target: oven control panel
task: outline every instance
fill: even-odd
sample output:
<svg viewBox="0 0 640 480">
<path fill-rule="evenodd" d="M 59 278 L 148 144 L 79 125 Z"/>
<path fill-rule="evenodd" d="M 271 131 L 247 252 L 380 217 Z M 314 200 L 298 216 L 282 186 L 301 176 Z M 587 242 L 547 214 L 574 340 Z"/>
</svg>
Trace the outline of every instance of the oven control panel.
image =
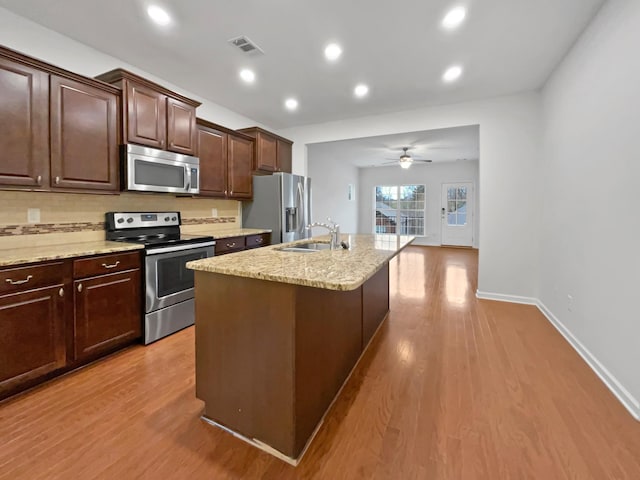
<svg viewBox="0 0 640 480">
<path fill-rule="evenodd" d="M 178 226 L 181 224 L 180 212 L 111 212 L 107 214 L 107 228 L 114 230 L 136 228 L 155 227 Z"/>
</svg>

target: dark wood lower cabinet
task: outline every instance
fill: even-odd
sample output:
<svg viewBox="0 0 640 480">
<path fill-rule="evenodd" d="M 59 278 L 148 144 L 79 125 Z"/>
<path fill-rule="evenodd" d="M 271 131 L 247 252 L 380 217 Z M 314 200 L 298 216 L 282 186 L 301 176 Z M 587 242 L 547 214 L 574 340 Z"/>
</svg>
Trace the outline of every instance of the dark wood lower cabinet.
<svg viewBox="0 0 640 480">
<path fill-rule="evenodd" d="M 74 281 L 74 303 L 75 307 L 74 328 L 75 332 L 74 353 L 75 360 L 89 358 L 140 337 L 141 333 L 141 324 L 140 269 Z"/>
<path fill-rule="evenodd" d="M 0 399 L 15 391 L 30 385 L 37 379 L 64 367 L 66 363 L 65 330 L 65 285 L 59 284 L 0 297 Z"/>
<path fill-rule="evenodd" d="M 0 400 L 86 363 L 129 344 L 141 337 L 142 322 L 141 267 L 140 252 L 92 256 L 73 260 L 63 260 L 0 268 Z"/>
</svg>

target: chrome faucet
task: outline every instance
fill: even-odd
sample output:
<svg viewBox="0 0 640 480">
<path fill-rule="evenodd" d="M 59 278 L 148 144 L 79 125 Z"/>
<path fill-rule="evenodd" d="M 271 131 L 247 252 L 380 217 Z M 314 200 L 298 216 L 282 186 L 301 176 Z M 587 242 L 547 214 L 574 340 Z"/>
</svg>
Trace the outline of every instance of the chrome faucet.
<svg viewBox="0 0 640 480">
<path fill-rule="evenodd" d="M 328 218 L 327 221 L 328 223 L 315 222 L 311 224 L 309 224 L 306 228 L 310 230 L 314 227 L 322 227 L 328 229 L 330 234 L 330 249 L 335 250 L 339 248 L 341 244 L 340 239 L 340 234 L 339 225 Z"/>
</svg>

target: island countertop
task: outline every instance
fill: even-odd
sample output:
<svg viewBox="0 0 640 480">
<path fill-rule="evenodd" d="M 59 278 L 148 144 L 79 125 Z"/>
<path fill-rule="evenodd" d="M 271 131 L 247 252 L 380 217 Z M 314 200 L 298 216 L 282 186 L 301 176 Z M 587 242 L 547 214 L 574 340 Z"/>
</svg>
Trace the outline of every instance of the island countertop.
<svg viewBox="0 0 640 480">
<path fill-rule="evenodd" d="M 187 263 L 187 268 L 194 270 L 319 288 L 346 291 L 356 289 L 370 278 L 398 253 L 413 241 L 416 237 L 381 234 L 374 235 L 358 234 L 343 234 L 341 239 L 349 244 L 349 249 L 322 250 L 311 253 L 288 252 L 277 250 L 283 247 L 312 242 L 328 242 L 327 236 L 259 248 L 222 256 L 192 261 Z"/>
</svg>

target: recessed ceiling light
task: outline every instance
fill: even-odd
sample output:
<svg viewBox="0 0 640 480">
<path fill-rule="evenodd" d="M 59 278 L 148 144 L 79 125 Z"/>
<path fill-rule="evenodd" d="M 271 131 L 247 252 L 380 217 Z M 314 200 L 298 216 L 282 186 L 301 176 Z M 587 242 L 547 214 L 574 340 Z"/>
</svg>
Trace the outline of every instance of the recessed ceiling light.
<svg viewBox="0 0 640 480">
<path fill-rule="evenodd" d="M 296 110 L 298 106 L 298 102 L 297 100 L 293 98 L 290 98 L 285 101 L 285 106 L 288 110 L 292 111 Z"/>
<path fill-rule="evenodd" d="M 150 5 L 147 9 L 147 13 L 150 18 L 157 24 L 161 26 L 165 26 L 171 23 L 171 18 L 167 11 L 160 7 L 156 5 Z"/>
<path fill-rule="evenodd" d="M 367 85 L 363 84 L 359 84 L 355 87 L 354 92 L 355 96 L 361 98 L 367 95 L 369 91 L 369 87 Z"/>
<path fill-rule="evenodd" d="M 325 56 L 328 60 L 333 61 L 337 60 L 341 55 L 342 53 L 342 49 L 338 44 L 332 43 L 326 46 L 325 51 L 324 50 Z"/>
<path fill-rule="evenodd" d="M 446 14 L 441 23 L 444 28 L 451 30 L 456 28 L 461 25 L 464 20 L 466 16 L 466 9 L 460 6 L 452 9 Z"/>
<path fill-rule="evenodd" d="M 444 73 L 442 77 L 443 81 L 447 82 L 448 83 L 456 81 L 461 75 L 463 71 L 462 67 L 457 65 L 448 68 Z"/>
<path fill-rule="evenodd" d="M 240 71 L 240 78 L 247 83 L 253 83 L 255 79 L 255 74 L 252 70 L 248 69 L 244 69 Z"/>
</svg>

